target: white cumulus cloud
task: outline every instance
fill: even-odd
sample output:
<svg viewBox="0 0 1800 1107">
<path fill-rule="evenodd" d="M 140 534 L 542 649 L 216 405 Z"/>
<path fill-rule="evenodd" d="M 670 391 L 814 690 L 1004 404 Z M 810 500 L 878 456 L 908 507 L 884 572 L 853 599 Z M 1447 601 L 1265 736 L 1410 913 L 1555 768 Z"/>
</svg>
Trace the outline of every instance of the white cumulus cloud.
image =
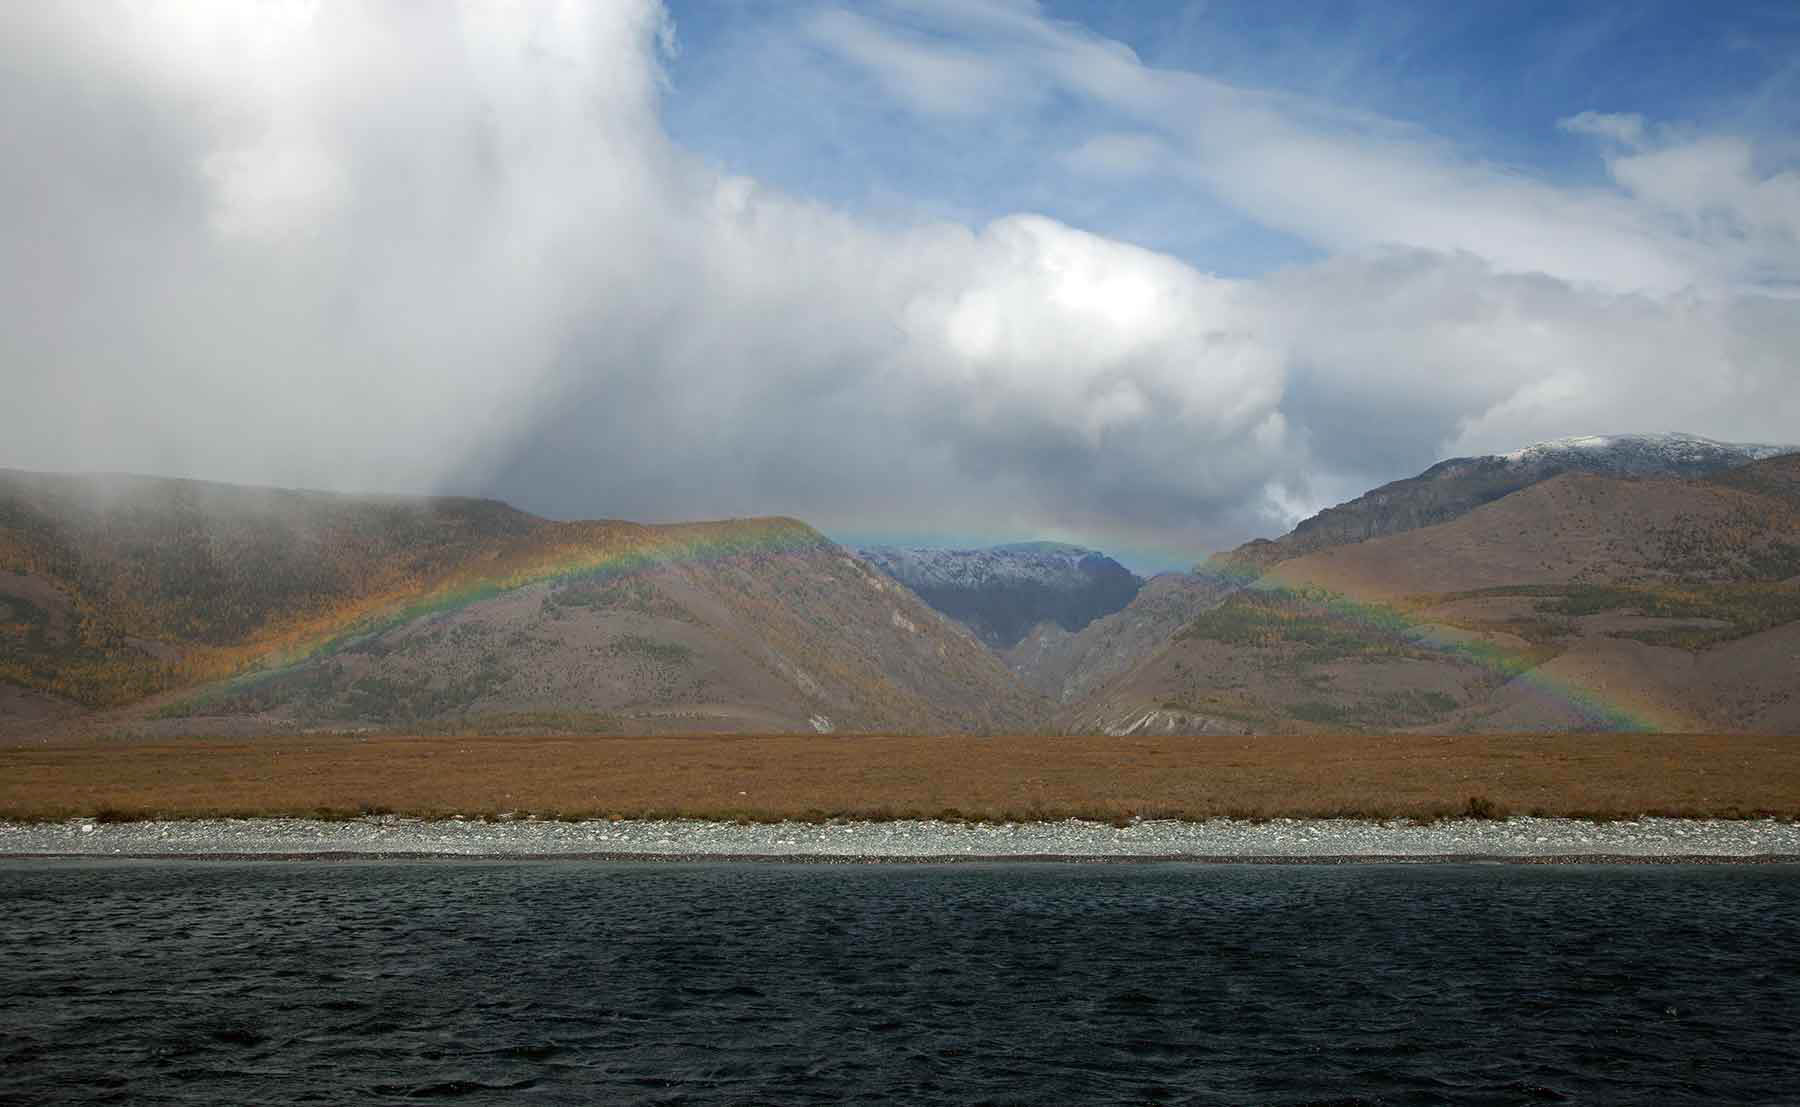
<svg viewBox="0 0 1800 1107">
<path fill-rule="evenodd" d="M 660 120 L 671 23 L 653 0 L 516 5 L 475 1 L 418 8 L 356 3 L 14 5 L 0 10 L 0 137 L 17 156 L 0 161 L 0 352 L 9 403 L 0 407 L 0 464 L 55 469 L 120 469 L 315 486 L 491 492 L 544 512 L 654 519 L 791 512 L 838 532 L 1077 537 L 1190 560 L 1456 450 L 1503 449 L 1559 434 L 1677 428 L 1724 438 L 1795 438 L 1800 322 L 1781 288 L 1795 261 L 1795 178 L 1731 136 L 1685 135 L 1589 113 L 1564 127 L 1602 138 L 1615 187 L 1570 189 L 1496 170 L 1402 124 L 1144 66 L 1130 51 L 1016 4 L 908 4 L 907 25 L 827 7 L 796 25 L 811 46 L 874 72 L 895 102 L 947 125 L 1063 95 L 1111 112 L 1105 128 L 1044 155 L 1099 175 L 1169 177 L 1308 241 L 1325 257 L 1254 279 L 1225 279 L 1167 255 L 1024 211 L 971 226 L 937 219 L 879 223 L 724 171 L 671 141 Z"/>
</svg>

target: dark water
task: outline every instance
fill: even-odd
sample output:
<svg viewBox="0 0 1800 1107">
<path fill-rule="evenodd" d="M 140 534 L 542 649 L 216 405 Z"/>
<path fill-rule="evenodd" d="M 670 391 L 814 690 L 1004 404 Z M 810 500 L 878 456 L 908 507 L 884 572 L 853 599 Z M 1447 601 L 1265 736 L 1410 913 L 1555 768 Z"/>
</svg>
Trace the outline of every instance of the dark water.
<svg viewBox="0 0 1800 1107">
<path fill-rule="evenodd" d="M 140 863 L 0 862 L 0 1100 L 199 1103 L 408 1101 L 560 1103 L 1113 1102 L 1262 1103 L 1800 1103 L 1800 869 L 1789 867 L 1219 867 L 1166 865 L 775 866 L 570 863 Z"/>
</svg>

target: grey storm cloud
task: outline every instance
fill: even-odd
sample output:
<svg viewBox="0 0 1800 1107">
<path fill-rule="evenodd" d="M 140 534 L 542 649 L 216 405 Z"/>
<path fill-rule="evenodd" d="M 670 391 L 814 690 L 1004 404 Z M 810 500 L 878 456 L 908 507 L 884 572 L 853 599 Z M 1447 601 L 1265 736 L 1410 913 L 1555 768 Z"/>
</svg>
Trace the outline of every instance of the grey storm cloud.
<svg viewBox="0 0 1800 1107">
<path fill-rule="evenodd" d="M 346 489 L 481 491 L 551 514 L 667 519 L 785 512 L 839 533 L 1060 535 L 1199 556 L 1450 451 L 1504 449 L 1555 434 L 1677 428 L 1728 438 L 1789 438 L 1800 417 L 1797 302 L 1743 277 L 1795 265 L 1793 175 L 1757 175 L 1741 144 L 1571 123 L 1605 140 L 1617 188 L 1574 195 L 1459 164 L 1413 135 L 1154 70 L 1013 3 L 987 12 L 982 46 L 939 57 L 922 40 L 889 41 L 877 20 L 840 13 L 816 32 L 922 112 L 967 112 L 942 92 L 945 73 L 976 88 L 1060 88 L 1144 115 L 1143 133 L 1100 135 L 1063 159 L 1118 175 L 1179 170 L 1330 255 L 1256 280 L 1222 280 L 1175 258 L 1023 212 L 973 228 L 946 222 L 880 225 L 722 172 L 670 141 L 658 118 L 672 27 L 654 2 L 583 5 L 8 5 L 0 17 L 0 229 L 0 351 L 9 402 L 0 409 L 0 465 L 125 470 Z M 1212 103 L 1205 133 L 1149 132 L 1173 97 Z"/>
</svg>

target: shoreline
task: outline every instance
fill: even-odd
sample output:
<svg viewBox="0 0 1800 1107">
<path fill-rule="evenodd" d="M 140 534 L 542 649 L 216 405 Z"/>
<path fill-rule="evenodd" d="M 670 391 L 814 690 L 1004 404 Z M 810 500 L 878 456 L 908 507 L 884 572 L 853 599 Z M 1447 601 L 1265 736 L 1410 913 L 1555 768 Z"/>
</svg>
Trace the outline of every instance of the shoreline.
<svg viewBox="0 0 1800 1107">
<path fill-rule="evenodd" d="M 1800 863 L 1800 822 L 1647 818 L 1599 824 L 1564 818 L 1450 819 L 1427 824 L 1346 819 L 1142 820 L 1122 826 L 1078 820 L 977 825 L 934 821 L 737 824 L 699 820 L 479 820 L 373 816 L 355 820 L 233 819 L 106 823 L 80 818 L 54 823 L 0 823 L 0 859 L 290 861 L 512 861 L 723 862 L 849 864 L 1035 863 L 1355 864 L 1359 863 L 1622 864 Z"/>
<path fill-rule="evenodd" d="M 15 861 L 113 861 L 219 863 L 306 862 L 353 863 L 537 863 L 592 862 L 627 865 L 694 865 L 721 864 L 851 866 L 1068 865 L 1103 865 L 1183 864 L 1204 867 L 1247 866 L 1478 865 L 1513 867 L 1547 867 L 1581 865 L 1628 867 L 1679 866 L 1771 866 L 1800 865 L 1800 854 L 1717 855 L 1713 854 L 1630 855 L 1626 854 L 1518 855 L 1460 854 L 1424 855 L 1058 855 L 771 855 L 644 853 L 490 854 L 444 853 L 357 853 L 328 851 L 308 853 L 0 853 L 0 864 Z"/>
</svg>

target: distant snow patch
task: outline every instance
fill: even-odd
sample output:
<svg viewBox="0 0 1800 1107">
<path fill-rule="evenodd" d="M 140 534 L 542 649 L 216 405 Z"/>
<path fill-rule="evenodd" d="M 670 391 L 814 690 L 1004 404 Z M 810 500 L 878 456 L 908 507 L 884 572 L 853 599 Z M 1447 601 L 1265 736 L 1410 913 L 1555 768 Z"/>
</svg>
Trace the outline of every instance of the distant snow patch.
<svg viewBox="0 0 1800 1107">
<path fill-rule="evenodd" d="M 1761 460 L 1795 451 L 1795 446 L 1723 442 L 1696 435 L 1677 432 L 1644 434 L 1573 436 L 1535 444 L 1498 456 L 1514 464 L 1554 459 L 1575 454 L 1614 454 L 1622 468 L 1637 466 L 1652 469 L 1662 466 L 1703 465 L 1727 466 Z"/>
</svg>

